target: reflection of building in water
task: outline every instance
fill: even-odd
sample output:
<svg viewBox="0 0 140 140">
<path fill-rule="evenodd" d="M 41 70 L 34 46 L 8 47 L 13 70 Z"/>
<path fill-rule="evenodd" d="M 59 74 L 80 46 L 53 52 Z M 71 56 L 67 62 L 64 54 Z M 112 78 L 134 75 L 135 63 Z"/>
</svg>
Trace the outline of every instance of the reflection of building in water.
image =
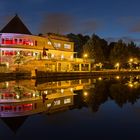
<svg viewBox="0 0 140 140">
<path fill-rule="evenodd" d="M 2 117 L 23 116 L 42 112 L 51 113 L 62 110 L 67 110 L 71 106 L 74 104 L 74 91 L 77 90 L 81 90 L 89 86 L 91 82 L 91 80 L 87 79 L 83 80 L 78 80 L 50 82 L 49 82 L 35 86 L 33 86 L 33 80 L 31 84 L 28 83 L 32 81 L 29 81 L 25 80 L 24 82 L 19 80 L 17 84 L 15 81 L 0 83 L 0 113 L 1 117 Z M 27 86 L 24 85 L 29 85 Z"/>
</svg>

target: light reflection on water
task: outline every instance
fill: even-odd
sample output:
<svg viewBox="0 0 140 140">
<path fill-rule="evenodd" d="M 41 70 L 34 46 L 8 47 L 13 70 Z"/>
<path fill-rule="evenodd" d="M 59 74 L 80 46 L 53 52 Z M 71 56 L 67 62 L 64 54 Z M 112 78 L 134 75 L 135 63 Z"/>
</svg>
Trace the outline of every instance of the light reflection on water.
<svg viewBox="0 0 140 140">
<path fill-rule="evenodd" d="M 28 139 L 26 138 L 34 139 L 38 139 L 47 135 L 47 139 L 57 139 L 58 137 L 62 139 L 85 139 L 93 137 L 95 139 L 101 139 L 105 138 L 110 139 L 133 139 L 139 138 L 140 120 L 140 76 L 117 76 L 113 77 L 97 77 L 90 79 L 81 79 L 62 81 L 52 81 L 40 82 L 33 80 L 8 81 L 0 83 L 0 114 L 1 118 L 0 123 L 0 131 L 1 129 L 0 137 L 4 139 Z"/>
</svg>

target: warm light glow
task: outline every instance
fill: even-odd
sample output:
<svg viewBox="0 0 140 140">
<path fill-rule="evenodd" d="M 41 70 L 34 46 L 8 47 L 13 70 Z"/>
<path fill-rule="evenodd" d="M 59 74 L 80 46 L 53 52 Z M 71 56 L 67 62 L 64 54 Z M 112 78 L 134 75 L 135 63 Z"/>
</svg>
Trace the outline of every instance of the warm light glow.
<svg viewBox="0 0 140 140">
<path fill-rule="evenodd" d="M 47 89 L 46 91 L 44 91 L 45 94 L 49 94 L 48 93 Z"/>
<path fill-rule="evenodd" d="M 87 97 L 88 93 L 86 91 L 83 93 L 85 97 L 86 95 Z"/>
<path fill-rule="evenodd" d="M 73 59 L 73 55 L 71 55 L 71 59 Z"/>
<path fill-rule="evenodd" d="M 120 77 L 118 76 L 116 76 L 116 79 L 120 79 Z"/>
<path fill-rule="evenodd" d="M 64 89 L 61 89 L 61 93 L 64 93 Z"/>
<path fill-rule="evenodd" d="M 16 98 L 19 99 L 21 97 L 18 95 L 16 95 Z"/>
<path fill-rule="evenodd" d="M 9 82 L 6 82 L 6 87 L 9 87 Z"/>
<path fill-rule="evenodd" d="M 64 59 L 64 55 L 61 55 L 61 59 Z"/>
<path fill-rule="evenodd" d="M 86 58 L 89 56 L 86 54 L 84 54 L 83 57 Z"/>
<path fill-rule="evenodd" d="M 121 64 L 117 63 L 116 62 L 115 67 L 119 67 L 119 65 Z"/>
<path fill-rule="evenodd" d="M 127 85 L 132 88 L 134 86 L 132 85 L 134 84 L 130 83 Z"/>
<path fill-rule="evenodd" d="M 130 58 L 129 61 L 132 62 L 133 62 L 133 58 Z"/>
<path fill-rule="evenodd" d="M 102 77 L 99 77 L 98 80 L 102 80 Z"/>
<path fill-rule="evenodd" d="M 70 88 L 70 91 L 73 92 L 73 88 Z"/>
<path fill-rule="evenodd" d="M 51 57 L 54 58 L 54 54 L 53 53 Z"/>
</svg>

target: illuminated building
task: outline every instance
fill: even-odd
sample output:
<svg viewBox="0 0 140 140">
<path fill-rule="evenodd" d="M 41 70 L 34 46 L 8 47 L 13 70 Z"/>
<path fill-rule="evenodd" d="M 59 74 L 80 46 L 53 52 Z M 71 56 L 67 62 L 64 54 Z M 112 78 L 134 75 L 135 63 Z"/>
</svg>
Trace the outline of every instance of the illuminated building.
<svg viewBox="0 0 140 140">
<path fill-rule="evenodd" d="M 35 69 L 39 69 L 47 71 L 83 71 L 81 70 L 89 71 L 90 69 L 90 63 L 81 59 L 74 59 L 74 54 L 77 52 L 74 52 L 74 43 L 67 38 L 66 36 L 58 35 L 50 33 L 43 35 L 33 35 L 23 23 L 20 18 L 16 15 L 0 32 L 0 63 L 3 64 L 9 68 L 13 69 L 16 67 L 14 63 L 14 57 L 18 54 L 24 56 L 24 61 L 22 66 L 21 67 L 22 70 L 28 70 L 30 71 Z M 82 69 L 85 65 L 86 69 Z"/>
</svg>

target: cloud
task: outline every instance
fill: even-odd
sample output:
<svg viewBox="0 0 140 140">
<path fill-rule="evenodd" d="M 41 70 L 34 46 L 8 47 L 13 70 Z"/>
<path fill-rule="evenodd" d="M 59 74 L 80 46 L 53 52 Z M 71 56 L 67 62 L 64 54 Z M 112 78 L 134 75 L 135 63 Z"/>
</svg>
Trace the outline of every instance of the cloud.
<svg viewBox="0 0 140 140">
<path fill-rule="evenodd" d="M 103 25 L 100 20 L 96 19 L 91 19 L 86 21 L 85 21 L 82 23 L 81 24 L 79 30 L 84 33 L 91 33 L 95 32 L 99 30 L 103 27 Z"/>
<path fill-rule="evenodd" d="M 45 14 L 43 18 L 39 28 L 40 28 L 41 33 L 44 33 L 51 32 L 65 34 L 63 33 L 69 32 L 73 29 L 74 17 L 71 16 L 71 15 L 63 13 L 52 13 L 48 14 Z"/>
<path fill-rule="evenodd" d="M 138 21 L 134 24 L 132 26 L 129 30 L 131 32 L 136 33 L 140 33 L 140 20 Z"/>
<path fill-rule="evenodd" d="M 126 17 L 128 16 L 124 17 L 120 17 L 118 20 L 118 22 L 122 27 L 123 25 L 123 29 L 124 27 L 128 33 L 140 33 L 140 17 L 138 17 L 132 16 L 134 17 L 130 16 Z"/>
</svg>

